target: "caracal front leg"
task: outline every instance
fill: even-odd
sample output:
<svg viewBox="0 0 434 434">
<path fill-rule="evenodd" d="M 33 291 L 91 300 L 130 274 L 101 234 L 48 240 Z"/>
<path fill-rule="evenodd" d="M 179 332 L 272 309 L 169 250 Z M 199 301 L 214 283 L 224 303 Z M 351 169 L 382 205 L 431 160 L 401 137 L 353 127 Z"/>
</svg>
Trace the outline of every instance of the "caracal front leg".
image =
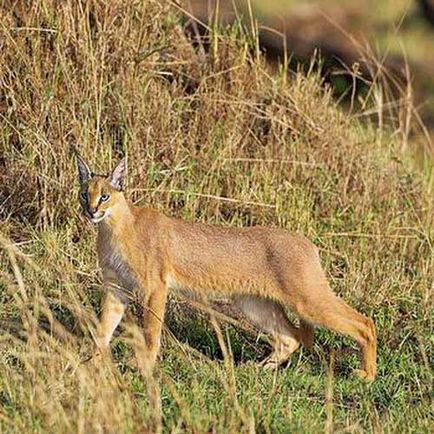
<svg viewBox="0 0 434 434">
<path fill-rule="evenodd" d="M 149 286 L 149 292 L 144 312 L 144 333 L 146 348 L 145 360 L 143 360 L 146 369 L 152 370 L 153 366 L 155 365 L 160 345 L 162 325 L 163 325 L 167 298 L 168 289 L 166 284 L 160 280 L 151 283 Z"/>
<path fill-rule="evenodd" d="M 96 355 L 105 355 L 108 351 L 110 341 L 115 330 L 119 324 L 124 314 L 126 307 L 126 305 L 116 293 L 113 282 L 104 282 L 105 292 L 105 298 L 103 304 L 102 312 L 99 324 L 98 323 L 96 334 Z"/>
</svg>

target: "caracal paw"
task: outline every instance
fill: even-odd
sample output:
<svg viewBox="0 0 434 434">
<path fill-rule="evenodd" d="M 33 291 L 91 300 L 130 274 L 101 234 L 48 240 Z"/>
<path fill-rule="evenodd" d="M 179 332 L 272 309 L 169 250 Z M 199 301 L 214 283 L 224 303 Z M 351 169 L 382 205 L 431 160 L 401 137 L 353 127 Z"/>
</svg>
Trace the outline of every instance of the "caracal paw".
<svg viewBox="0 0 434 434">
<path fill-rule="evenodd" d="M 272 371 L 278 368 L 283 362 L 282 362 L 271 357 L 268 357 L 258 364 L 265 370 L 270 371 Z"/>
<path fill-rule="evenodd" d="M 355 375 L 362 379 L 366 382 L 370 382 L 374 381 L 375 377 L 373 374 L 371 374 L 365 370 L 361 369 L 355 369 L 354 371 Z"/>
</svg>

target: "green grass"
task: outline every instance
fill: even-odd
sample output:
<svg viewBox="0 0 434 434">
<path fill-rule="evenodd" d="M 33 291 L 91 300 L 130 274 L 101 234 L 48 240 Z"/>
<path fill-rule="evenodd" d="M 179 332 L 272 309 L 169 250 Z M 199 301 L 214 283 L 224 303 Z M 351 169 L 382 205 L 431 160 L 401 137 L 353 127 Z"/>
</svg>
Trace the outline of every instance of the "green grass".
<svg viewBox="0 0 434 434">
<path fill-rule="evenodd" d="M 152 2 L 90 2 L 85 6 L 67 1 L 60 4 L 42 1 L 28 9 L 3 5 L 2 33 L 5 37 L 0 54 L 0 78 L 3 88 L 0 135 L 0 432 L 265 432 L 433 432 L 433 405 L 434 361 L 432 163 L 428 161 L 422 170 L 403 149 L 408 140 L 398 106 L 395 122 L 380 129 L 375 120 L 362 123 L 356 112 L 350 116 L 341 110 L 316 74 L 271 74 L 262 59 L 252 59 L 250 38 L 237 29 L 218 30 L 211 53 L 202 59 L 183 35 L 175 9 Z M 378 331 L 378 379 L 369 386 L 351 374 L 359 365 L 358 350 L 348 339 L 317 329 L 314 349 L 296 353 L 288 366 L 273 372 L 265 371 L 256 363 L 268 355 L 269 345 L 245 331 L 223 323 L 216 329 L 203 312 L 194 313 L 176 295 L 172 295 L 167 316 L 160 362 L 152 378 L 134 367 L 139 333 L 132 305 L 112 345 L 112 360 L 98 366 L 85 361 L 92 349 L 92 338 L 100 303 L 100 277 L 95 258 L 95 229 L 78 215 L 77 177 L 69 143 L 75 143 L 98 171 L 106 172 L 123 153 L 127 156 L 129 169 L 127 194 L 133 201 L 185 219 L 234 226 L 261 225 L 282 227 L 304 233 L 320 247 L 322 259 L 334 289 L 350 304 L 375 320 Z M 157 47 L 168 47 L 161 57 Z"/>
</svg>

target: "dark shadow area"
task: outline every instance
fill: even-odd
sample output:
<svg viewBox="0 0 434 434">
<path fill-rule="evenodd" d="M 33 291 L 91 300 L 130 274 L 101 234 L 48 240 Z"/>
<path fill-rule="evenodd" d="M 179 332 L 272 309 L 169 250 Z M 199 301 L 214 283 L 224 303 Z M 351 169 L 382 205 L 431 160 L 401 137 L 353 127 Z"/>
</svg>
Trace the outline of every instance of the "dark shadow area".
<svg viewBox="0 0 434 434">
<path fill-rule="evenodd" d="M 186 303 L 180 303 L 172 300 L 169 304 L 165 320 L 165 325 L 179 342 L 186 345 L 201 353 L 207 358 L 215 360 L 223 360 L 223 354 L 218 341 L 215 330 L 211 322 L 209 314 L 200 309 L 192 307 Z M 252 326 L 248 324 L 238 327 L 223 320 L 217 319 L 227 345 L 228 341 L 231 348 L 227 348 L 232 352 L 234 363 L 237 365 L 249 362 L 260 362 L 270 353 L 271 347 L 262 339 L 258 339 L 258 335 Z M 228 313 L 228 305 L 224 305 L 214 304 L 215 311 L 230 318 L 235 317 L 234 311 Z"/>
<path fill-rule="evenodd" d="M 381 21 L 366 8 L 329 2 L 323 7 L 319 7 L 320 3 L 310 2 L 304 6 L 301 2 L 293 2 L 281 16 L 271 8 L 265 14 L 265 6 L 257 12 L 252 2 L 254 20 L 257 24 L 257 39 L 260 51 L 264 54 L 270 66 L 276 69 L 286 60 L 290 71 L 296 71 L 300 69 L 319 71 L 325 83 L 330 85 L 336 98 L 345 106 L 357 104 L 359 95 L 363 98 L 368 92 L 373 82 L 381 83 L 387 99 L 398 100 L 406 97 L 406 88 L 410 79 L 413 90 L 412 97 L 425 125 L 430 129 L 434 129 L 434 89 L 431 78 L 434 74 L 434 60 L 433 56 L 417 57 L 409 53 L 388 49 L 391 34 L 398 42 L 398 37 L 405 39 L 407 30 L 425 32 L 427 47 L 430 39 L 433 41 L 431 49 L 434 50 L 434 34 L 430 26 L 425 24 L 426 20 L 433 22 L 434 4 L 432 0 L 420 0 L 415 2 L 399 22 Z M 225 27 L 237 23 L 247 35 L 251 32 L 252 23 L 244 2 L 240 1 L 219 0 L 217 9 L 215 1 L 195 0 L 189 2 L 189 10 L 184 16 L 184 25 L 186 33 L 197 50 L 208 55 L 211 42 L 211 35 L 209 29 L 215 28 L 216 14 L 220 26 Z M 384 47 L 377 48 L 379 39 Z M 398 31 L 404 30 L 403 37 Z"/>
</svg>

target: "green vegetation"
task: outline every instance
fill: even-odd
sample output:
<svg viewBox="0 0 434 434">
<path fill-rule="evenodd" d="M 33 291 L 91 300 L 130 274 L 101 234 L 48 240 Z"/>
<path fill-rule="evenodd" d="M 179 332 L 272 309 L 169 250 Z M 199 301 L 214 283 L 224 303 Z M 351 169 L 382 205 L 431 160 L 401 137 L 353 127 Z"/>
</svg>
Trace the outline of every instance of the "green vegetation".
<svg viewBox="0 0 434 434">
<path fill-rule="evenodd" d="M 1 6 L 0 75 L 0 432 L 219 432 L 429 432 L 433 430 L 434 339 L 433 288 L 434 274 L 432 165 L 422 172 L 405 152 L 409 138 L 405 108 L 396 107 L 394 127 L 342 112 L 316 74 L 271 74 L 263 60 L 253 55 L 251 39 L 236 26 L 214 34 L 208 55 L 194 50 L 182 31 L 177 10 L 153 1 L 82 2 L 41 0 L 26 7 L 6 2 Z M 135 321 L 133 305 L 113 345 L 113 360 L 99 366 L 85 361 L 92 349 L 92 332 L 99 311 L 99 278 L 94 250 L 95 229 L 78 214 L 76 170 L 68 144 L 75 143 L 93 166 L 103 173 L 124 153 L 129 160 L 129 199 L 181 218 L 231 226 L 276 225 L 304 233 L 321 248 L 323 261 L 336 292 L 357 309 L 375 318 L 379 341 L 379 378 L 369 386 L 350 374 L 358 364 L 356 348 L 346 339 L 318 329 L 313 351 L 296 353 L 289 367 L 273 372 L 263 370 L 255 363 L 267 354 L 267 344 L 230 325 L 211 323 L 203 313 L 196 316 L 175 295 L 171 298 L 160 363 L 153 378 L 147 378 L 135 366 L 134 356 L 140 331 Z"/>
</svg>

